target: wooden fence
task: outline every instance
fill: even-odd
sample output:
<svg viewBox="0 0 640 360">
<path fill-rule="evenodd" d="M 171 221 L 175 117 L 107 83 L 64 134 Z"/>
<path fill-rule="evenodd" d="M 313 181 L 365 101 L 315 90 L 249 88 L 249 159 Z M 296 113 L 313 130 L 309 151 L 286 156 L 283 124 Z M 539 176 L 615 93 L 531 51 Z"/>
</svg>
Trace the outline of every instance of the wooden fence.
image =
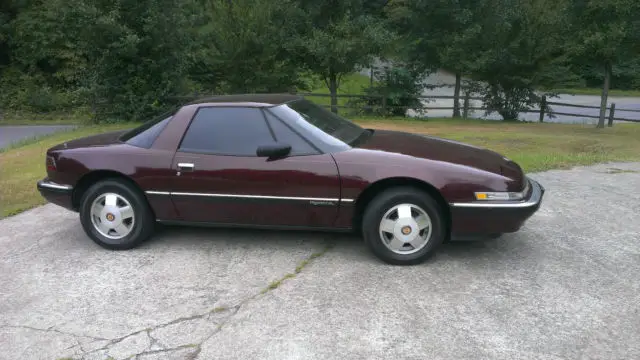
<svg viewBox="0 0 640 360">
<path fill-rule="evenodd" d="M 520 109 L 521 113 L 539 113 L 539 122 L 543 122 L 545 115 L 558 115 L 574 117 L 599 119 L 599 116 L 585 114 L 551 111 L 545 112 L 546 105 L 553 106 L 571 107 L 593 109 L 600 109 L 600 106 L 596 106 L 575 104 L 549 101 L 543 96 L 538 108 Z M 387 97 L 382 95 L 372 95 L 338 94 L 337 99 L 355 99 L 364 101 L 368 99 L 377 99 L 383 114 L 387 113 L 388 109 L 395 108 L 403 108 L 407 110 L 411 108 L 406 106 L 393 106 L 387 104 Z M 616 109 L 616 104 L 612 103 L 607 108 L 607 112 L 608 126 L 613 126 L 613 121 L 640 122 L 640 119 L 633 119 L 616 117 L 616 111 L 623 111 L 627 112 L 640 113 L 640 109 Z M 482 101 L 481 97 L 473 97 L 466 93 L 461 99 L 463 103 L 460 107 L 462 118 L 468 118 L 469 112 L 478 110 L 485 111 L 487 108 L 483 106 L 471 106 L 470 101 Z M 441 99 L 454 100 L 454 96 L 442 95 L 429 95 L 425 96 L 419 96 L 420 100 L 433 100 Z M 427 103 L 423 105 L 422 109 L 427 110 L 454 110 L 454 106 L 431 106 Z M 296 93 L 299 95 L 307 97 L 313 97 L 330 98 L 330 94 L 304 93 Z M 354 109 L 359 109 L 351 105 L 336 105 L 335 108 Z M 322 105 L 326 107 L 331 108 L 331 105 Z M 365 109 L 360 105 L 360 110 Z"/>
</svg>

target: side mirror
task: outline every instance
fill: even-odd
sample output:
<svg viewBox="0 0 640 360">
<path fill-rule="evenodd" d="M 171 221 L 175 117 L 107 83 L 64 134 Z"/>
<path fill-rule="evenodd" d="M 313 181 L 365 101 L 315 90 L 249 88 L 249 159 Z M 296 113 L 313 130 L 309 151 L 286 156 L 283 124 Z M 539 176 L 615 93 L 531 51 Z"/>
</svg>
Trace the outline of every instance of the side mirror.
<svg viewBox="0 0 640 360">
<path fill-rule="evenodd" d="M 291 150 L 291 145 L 282 143 L 273 143 L 273 144 L 258 146 L 256 153 L 258 157 L 279 158 L 287 156 Z"/>
</svg>

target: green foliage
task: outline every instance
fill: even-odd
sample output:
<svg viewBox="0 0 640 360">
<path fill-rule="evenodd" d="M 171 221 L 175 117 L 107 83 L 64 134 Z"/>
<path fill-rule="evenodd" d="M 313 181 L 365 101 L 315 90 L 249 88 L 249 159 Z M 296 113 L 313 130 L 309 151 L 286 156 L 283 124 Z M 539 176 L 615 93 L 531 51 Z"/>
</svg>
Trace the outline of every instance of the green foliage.
<svg viewBox="0 0 640 360">
<path fill-rule="evenodd" d="M 611 78 L 614 74 L 614 66 L 621 64 L 631 65 L 631 82 L 637 81 L 637 58 L 640 54 L 640 19 L 637 15 L 640 11 L 640 3 L 635 0 L 600 0 L 596 1 L 578 0 L 573 0 L 571 10 L 571 21 L 575 35 L 568 43 L 569 51 L 576 57 L 578 66 L 587 67 L 593 66 L 600 69 L 603 75 L 603 80 L 600 115 L 598 127 L 604 127 L 608 94 Z"/>
<path fill-rule="evenodd" d="M 297 58 L 301 65 L 318 75 L 324 80 L 332 96 L 332 105 L 337 105 L 336 94 L 343 76 L 354 71 L 360 66 L 364 66 L 372 62 L 373 56 L 381 54 L 389 43 L 393 41 L 393 36 L 390 30 L 371 11 L 380 9 L 365 6 L 368 2 L 364 0 L 341 0 L 331 1 L 299 0 L 300 6 L 298 14 L 294 16 L 296 23 L 297 34 L 286 46 Z M 337 108 L 333 108 L 333 112 L 337 112 Z"/>
<path fill-rule="evenodd" d="M 566 78 L 567 68 L 563 49 L 566 0 L 560 0 L 407 0 L 398 0 L 388 13 L 393 22 L 408 41 L 406 56 L 413 65 L 428 71 L 438 68 L 448 69 L 458 74 L 466 73 L 484 84 L 477 89 L 486 101 L 489 113 L 497 111 L 506 119 L 516 119 L 519 111 L 537 103 L 538 97 L 533 89 L 543 86 L 550 86 Z"/>
<path fill-rule="evenodd" d="M 380 79 L 371 87 L 366 89 L 366 94 L 370 96 L 352 101 L 350 105 L 362 109 L 362 114 L 368 115 L 397 116 L 405 116 L 406 110 L 411 109 L 419 111 L 424 107 L 420 98 L 423 88 L 421 81 L 421 73 L 409 68 L 400 66 L 385 66 L 376 77 Z"/>
<path fill-rule="evenodd" d="M 98 120 L 120 119 L 135 120 L 143 119 L 165 103 L 169 97 L 179 90 L 187 70 L 187 57 L 181 54 L 189 52 L 189 42 L 184 29 L 188 29 L 188 12 L 185 6 L 171 0 L 116 0 L 112 1 L 94 0 L 53 0 L 45 2 L 35 2 L 19 14 L 12 23 L 14 36 L 11 42 L 13 64 L 20 74 L 11 78 L 18 83 L 11 93 L 21 95 L 14 102 L 40 110 L 55 109 L 61 106 L 88 104 L 94 108 Z"/>
<path fill-rule="evenodd" d="M 169 98 L 181 90 L 188 67 L 188 57 L 183 55 L 189 53 L 191 43 L 185 30 L 189 28 L 188 7 L 172 0 L 119 0 L 99 5 L 95 31 L 82 39 L 83 44 L 89 48 L 88 56 L 92 63 L 96 65 L 89 75 L 91 81 L 89 87 L 94 97 L 93 102 L 97 108 L 99 119 L 111 119 L 142 120 L 167 106 Z"/>
<path fill-rule="evenodd" d="M 479 8 L 483 37 L 477 40 L 477 47 L 474 52 L 474 59 L 468 64 L 474 80 L 483 82 L 478 91 L 484 99 L 488 108 L 487 113 L 497 112 L 506 120 L 517 119 L 519 111 L 528 109 L 539 103 L 539 96 L 534 90 L 541 87 L 552 87 L 559 82 L 563 82 L 569 72 L 566 63 L 566 55 L 563 45 L 565 38 L 565 27 L 566 1 L 560 0 L 483 0 L 483 6 Z"/>
<path fill-rule="evenodd" d="M 391 23 L 406 40 L 406 44 L 403 52 L 408 60 L 415 66 L 424 70 L 431 71 L 441 67 L 456 72 L 466 72 L 468 68 L 468 62 L 474 58 L 474 54 L 472 50 L 483 36 L 483 30 L 480 23 L 483 14 L 477 0 L 397 0 L 389 7 L 388 12 Z"/>
<path fill-rule="evenodd" d="M 640 3 L 635 0 L 573 0 L 571 10 L 571 22 L 576 40 L 570 43 L 574 55 L 603 64 L 604 62 L 617 63 L 626 57 L 637 56 L 640 49 L 640 19 L 637 15 L 640 11 Z"/>
<path fill-rule="evenodd" d="M 401 68 L 387 70 L 382 80 L 367 92 L 388 94 L 386 104 L 397 111 L 386 115 L 399 115 L 404 107 L 420 108 L 418 77 L 439 68 L 477 80 L 480 87 L 461 90 L 480 93 L 491 112 L 498 112 L 506 119 L 517 118 L 518 112 L 537 104 L 539 96 L 533 89 L 597 86 L 609 77 L 616 88 L 637 89 L 640 85 L 640 2 L 633 0 L 192 0 L 4 0 L 0 4 L 0 110 L 6 113 L 91 111 L 96 121 L 143 120 L 194 94 L 306 91 L 324 88 L 331 99 L 316 99 L 338 107 L 337 93 L 351 87 L 340 83 L 362 67 L 368 67 L 375 58 L 403 63 Z M 370 109 L 379 109 L 382 101 L 371 98 L 366 102 Z"/>
<path fill-rule="evenodd" d="M 203 85 L 206 90 L 229 93 L 270 92 L 285 92 L 297 87 L 308 90 L 308 84 L 303 81 L 303 69 L 298 66 L 283 45 L 288 41 L 291 28 L 289 23 L 294 15 L 295 3 L 288 0 L 275 1 L 269 0 L 212 0 L 207 2 L 205 21 L 198 33 L 198 43 L 202 45 L 196 49 L 193 79 Z"/>
</svg>

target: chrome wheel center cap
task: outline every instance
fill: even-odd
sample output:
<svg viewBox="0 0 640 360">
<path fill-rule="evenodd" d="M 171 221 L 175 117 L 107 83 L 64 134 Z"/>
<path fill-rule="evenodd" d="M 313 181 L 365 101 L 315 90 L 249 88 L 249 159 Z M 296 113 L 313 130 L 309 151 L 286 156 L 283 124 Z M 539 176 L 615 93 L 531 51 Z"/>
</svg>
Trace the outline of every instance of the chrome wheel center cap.
<svg viewBox="0 0 640 360">
<path fill-rule="evenodd" d="M 116 226 L 122 223 L 122 216 L 119 210 L 116 206 L 105 206 L 101 212 L 100 216 L 103 222 L 112 226 Z"/>
<path fill-rule="evenodd" d="M 397 205 L 388 210 L 383 216 L 380 222 L 379 229 L 380 236 L 383 243 L 388 249 L 395 253 L 404 255 L 414 253 L 421 250 L 429 241 L 431 237 L 431 220 L 427 213 L 423 209 L 416 205 L 407 203 Z"/>
<path fill-rule="evenodd" d="M 97 197 L 93 202 L 90 214 L 92 223 L 96 231 L 106 238 L 112 241 L 117 241 L 128 235 L 133 229 L 135 222 L 135 212 L 130 202 L 121 195 L 113 193 L 106 193 Z"/>
</svg>

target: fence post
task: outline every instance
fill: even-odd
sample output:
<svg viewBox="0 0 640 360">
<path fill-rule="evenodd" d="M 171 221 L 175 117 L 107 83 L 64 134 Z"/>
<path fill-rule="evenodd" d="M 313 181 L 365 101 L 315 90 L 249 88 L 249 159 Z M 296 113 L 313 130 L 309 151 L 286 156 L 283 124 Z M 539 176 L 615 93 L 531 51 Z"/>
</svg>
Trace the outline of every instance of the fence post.
<svg viewBox="0 0 640 360">
<path fill-rule="evenodd" d="M 608 122 L 608 127 L 612 127 L 615 116 L 615 112 L 616 104 L 614 103 L 612 103 L 610 109 L 609 117 Z"/>
<path fill-rule="evenodd" d="M 546 96 L 543 95 L 541 99 L 540 106 L 540 110 L 539 121 L 541 124 L 544 120 L 545 113 L 545 109 L 547 105 L 547 101 Z"/>
<path fill-rule="evenodd" d="M 470 98 L 470 94 L 469 92 L 465 92 L 464 102 L 463 107 L 463 119 L 467 119 L 468 115 Z"/>
</svg>

